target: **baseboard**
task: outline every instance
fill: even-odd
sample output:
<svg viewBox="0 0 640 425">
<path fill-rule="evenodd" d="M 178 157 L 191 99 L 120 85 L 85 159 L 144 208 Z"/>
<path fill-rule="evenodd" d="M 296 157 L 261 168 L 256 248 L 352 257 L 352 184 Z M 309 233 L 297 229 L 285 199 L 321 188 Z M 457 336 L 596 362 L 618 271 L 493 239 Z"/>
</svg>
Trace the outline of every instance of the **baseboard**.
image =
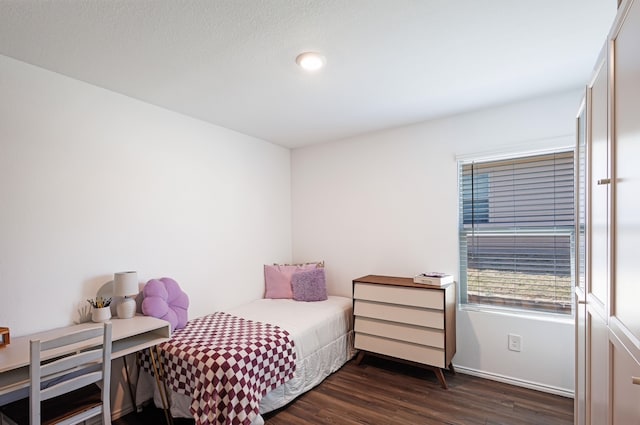
<svg viewBox="0 0 640 425">
<path fill-rule="evenodd" d="M 557 395 L 569 398 L 574 398 L 574 391 L 557 387 L 542 384 L 535 382 L 527 381 L 506 376 L 473 369 L 460 366 L 454 364 L 455 371 L 461 373 L 475 376 L 512 385 Z"/>
</svg>

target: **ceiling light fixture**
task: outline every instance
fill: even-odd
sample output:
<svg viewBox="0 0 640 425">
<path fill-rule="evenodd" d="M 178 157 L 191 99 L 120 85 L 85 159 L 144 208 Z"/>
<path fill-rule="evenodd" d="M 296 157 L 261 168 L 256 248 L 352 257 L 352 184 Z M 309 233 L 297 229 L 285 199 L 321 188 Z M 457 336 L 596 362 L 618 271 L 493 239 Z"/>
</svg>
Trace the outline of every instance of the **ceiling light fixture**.
<svg viewBox="0 0 640 425">
<path fill-rule="evenodd" d="M 305 52 L 300 54 L 296 58 L 296 63 L 302 68 L 307 71 L 311 72 L 316 71 L 320 69 L 325 65 L 326 61 L 325 57 L 319 53 L 315 52 Z"/>
</svg>

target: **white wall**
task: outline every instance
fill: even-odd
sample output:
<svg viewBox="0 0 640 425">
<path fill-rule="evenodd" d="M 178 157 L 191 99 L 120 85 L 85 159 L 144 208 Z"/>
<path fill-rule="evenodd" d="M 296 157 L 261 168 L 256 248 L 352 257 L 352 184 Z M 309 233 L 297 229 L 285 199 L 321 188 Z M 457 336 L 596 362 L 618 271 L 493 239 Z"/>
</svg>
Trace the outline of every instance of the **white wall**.
<svg viewBox="0 0 640 425">
<path fill-rule="evenodd" d="M 0 325 L 10 327 L 14 336 L 70 324 L 77 316 L 77 308 L 118 270 L 137 270 L 141 281 L 160 276 L 173 276 L 190 296 L 192 317 L 263 296 L 263 262 L 326 260 L 330 292 L 351 296 L 351 279 L 368 273 L 410 276 L 424 270 L 443 270 L 458 274 L 456 155 L 474 153 L 520 144 L 530 146 L 539 140 L 573 135 L 578 91 L 376 133 L 343 141 L 289 151 L 271 144 L 131 99 L 0 55 Z M 458 352 L 453 362 L 460 368 L 568 393 L 573 389 L 573 324 L 466 311 L 458 312 Z M 523 335 L 523 351 L 517 354 L 506 350 L 507 332 Z"/>
<path fill-rule="evenodd" d="M 222 128 L 208 124 L 2 56 L 0 60 L 0 325 L 11 327 L 12 337 L 69 324 L 77 318 L 78 305 L 83 306 L 116 271 L 137 270 L 141 282 L 164 276 L 174 277 L 191 298 L 191 318 L 263 296 L 263 263 L 291 260 L 290 150 Z"/>
<path fill-rule="evenodd" d="M 572 143 L 580 90 L 375 133 L 338 142 L 297 149 L 292 152 L 293 261 L 325 260 L 330 293 L 351 296 L 351 279 L 368 274 L 410 276 L 425 271 L 443 271 L 458 275 L 457 210 L 457 156 L 513 148 L 519 145 L 527 148 Z M 573 324 L 568 320 L 562 322 L 512 317 L 484 312 L 458 311 L 457 353 L 453 364 L 468 372 L 516 382 L 564 394 L 571 394 L 573 387 Z M 523 350 L 518 354 L 507 350 L 507 333 L 515 333 L 523 336 Z"/>
</svg>

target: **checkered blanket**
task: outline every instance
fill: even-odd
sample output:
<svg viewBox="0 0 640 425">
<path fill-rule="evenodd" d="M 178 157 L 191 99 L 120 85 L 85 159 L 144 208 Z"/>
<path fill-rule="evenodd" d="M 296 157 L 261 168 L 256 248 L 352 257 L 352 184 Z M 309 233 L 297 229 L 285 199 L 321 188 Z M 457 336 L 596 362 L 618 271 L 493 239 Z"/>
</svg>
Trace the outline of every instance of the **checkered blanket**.
<svg viewBox="0 0 640 425">
<path fill-rule="evenodd" d="M 175 331 L 169 341 L 159 345 L 161 361 L 168 386 L 176 392 L 192 397 L 191 411 L 197 424 L 236 424 L 249 425 L 259 413 L 259 402 L 266 393 L 292 378 L 295 371 L 295 358 L 294 343 L 287 331 L 273 325 L 247 320 L 222 312 L 218 312 L 188 322 L 185 328 Z M 141 357 L 141 366 L 151 372 L 149 355 L 147 351 Z"/>
</svg>

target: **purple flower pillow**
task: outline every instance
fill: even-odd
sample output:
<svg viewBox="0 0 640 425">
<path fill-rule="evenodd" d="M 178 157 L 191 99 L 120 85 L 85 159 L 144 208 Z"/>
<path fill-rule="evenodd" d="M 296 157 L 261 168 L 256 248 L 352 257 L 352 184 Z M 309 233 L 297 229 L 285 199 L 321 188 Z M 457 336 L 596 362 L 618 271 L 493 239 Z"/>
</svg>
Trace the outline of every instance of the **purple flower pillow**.
<svg viewBox="0 0 640 425">
<path fill-rule="evenodd" d="M 143 288 L 143 292 L 142 311 L 144 315 L 155 317 L 168 321 L 171 325 L 172 332 L 173 330 L 184 328 L 188 320 L 188 313 L 189 299 L 186 293 L 182 291 L 177 282 L 170 278 L 150 279 Z"/>
<path fill-rule="evenodd" d="M 328 299 L 327 295 L 325 273 L 325 268 L 315 268 L 313 269 L 294 272 L 291 279 L 293 299 L 297 301 L 323 301 Z"/>
</svg>

